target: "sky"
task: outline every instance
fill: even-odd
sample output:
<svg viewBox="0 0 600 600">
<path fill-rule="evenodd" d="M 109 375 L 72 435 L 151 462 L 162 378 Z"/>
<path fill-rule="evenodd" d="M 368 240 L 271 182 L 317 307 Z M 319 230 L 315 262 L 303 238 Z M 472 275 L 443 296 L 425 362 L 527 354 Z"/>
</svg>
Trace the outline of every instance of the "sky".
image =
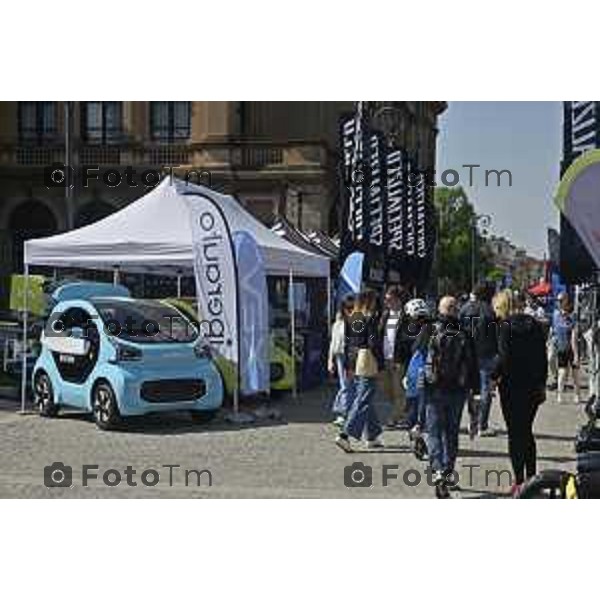
<svg viewBox="0 0 600 600">
<path fill-rule="evenodd" d="M 547 226 L 558 227 L 558 212 L 553 203 L 553 196 L 559 180 L 562 137 L 562 104 L 558 102 L 449 102 L 448 107 L 439 120 L 438 127 L 436 176 L 439 186 L 441 173 L 448 168 L 458 171 L 460 180 L 477 212 L 491 216 L 490 233 L 497 235 L 503 235 L 519 246 L 525 247 L 530 254 L 541 258 L 547 250 Z M 512 174 L 512 187 L 508 183 L 508 176 L 504 174 L 499 188 L 496 176 L 491 174 L 485 186 L 485 169 L 510 170 Z M 463 164 L 480 164 L 480 168 L 473 168 L 472 186 L 469 185 L 469 170 Z"/>
</svg>

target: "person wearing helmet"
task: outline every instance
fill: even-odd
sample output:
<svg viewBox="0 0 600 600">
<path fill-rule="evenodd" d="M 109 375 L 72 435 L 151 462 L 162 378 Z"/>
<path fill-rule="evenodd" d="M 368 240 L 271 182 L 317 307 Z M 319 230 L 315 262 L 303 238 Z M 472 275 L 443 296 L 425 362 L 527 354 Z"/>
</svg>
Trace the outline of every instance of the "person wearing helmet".
<svg viewBox="0 0 600 600">
<path fill-rule="evenodd" d="M 380 348 L 383 361 L 382 384 L 383 398 L 391 405 L 391 410 L 387 424 L 388 428 L 406 428 L 406 401 L 405 392 L 402 383 L 410 355 L 412 341 L 404 333 L 405 316 L 402 309 L 404 291 L 400 286 L 394 285 L 387 288 L 384 297 L 384 309 L 379 324 L 379 335 L 381 342 Z"/>
</svg>

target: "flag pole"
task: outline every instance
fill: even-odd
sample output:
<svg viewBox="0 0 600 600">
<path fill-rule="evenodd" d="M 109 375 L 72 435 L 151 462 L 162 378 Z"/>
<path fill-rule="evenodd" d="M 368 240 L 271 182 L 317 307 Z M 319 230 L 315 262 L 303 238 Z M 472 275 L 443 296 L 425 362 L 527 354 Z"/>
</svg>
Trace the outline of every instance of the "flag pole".
<svg viewBox="0 0 600 600">
<path fill-rule="evenodd" d="M 22 338 L 23 344 L 21 362 L 22 360 L 21 385 L 21 414 L 25 414 L 26 398 L 27 372 L 27 359 L 28 325 L 28 295 L 29 281 L 29 266 L 26 262 L 24 265 L 24 290 L 23 313 L 23 327 Z"/>
<path fill-rule="evenodd" d="M 296 356 L 296 341 L 295 318 L 295 311 L 294 292 L 293 287 L 294 283 L 293 270 L 290 268 L 289 275 L 289 288 L 288 299 L 291 322 L 291 346 L 290 353 L 292 360 L 293 386 L 292 391 L 292 397 L 296 400 L 298 391 L 297 388 L 297 379 Z"/>
</svg>

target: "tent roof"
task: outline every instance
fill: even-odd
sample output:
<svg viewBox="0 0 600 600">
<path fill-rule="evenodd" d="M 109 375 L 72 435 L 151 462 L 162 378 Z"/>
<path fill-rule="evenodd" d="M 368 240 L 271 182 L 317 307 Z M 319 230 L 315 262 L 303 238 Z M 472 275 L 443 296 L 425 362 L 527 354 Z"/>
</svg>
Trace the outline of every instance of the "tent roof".
<svg viewBox="0 0 600 600">
<path fill-rule="evenodd" d="M 332 239 L 323 232 L 319 230 L 314 230 L 307 233 L 307 237 L 311 243 L 316 247 L 324 254 L 334 260 L 338 261 L 339 252 L 339 248 L 332 240 Z"/>
<path fill-rule="evenodd" d="M 49 237 L 25 241 L 24 264 L 63 267 L 76 267 L 96 269 L 113 269 L 117 267 L 123 271 L 164 273 L 189 272 L 193 270 L 192 234 L 188 209 L 184 195 L 202 194 L 209 197 L 218 204 L 223 211 L 232 232 L 245 231 L 253 235 L 264 256 L 267 273 L 271 275 L 288 275 L 291 268 L 296 276 L 325 277 L 329 272 L 329 260 L 325 256 L 299 248 L 272 232 L 245 209 L 236 199 L 205 187 L 167 176 L 157 187 L 124 208 L 90 225 Z"/>
<path fill-rule="evenodd" d="M 276 219 L 270 230 L 281 238 L 286 240 L 298 247 L 310 252 L 314 252 L 320 255 L 324 254 L 319 249 L 315 248 L 307 238 L 304 233 L 295 227 L 284 217 L 280 215 Z"/>
</svg>

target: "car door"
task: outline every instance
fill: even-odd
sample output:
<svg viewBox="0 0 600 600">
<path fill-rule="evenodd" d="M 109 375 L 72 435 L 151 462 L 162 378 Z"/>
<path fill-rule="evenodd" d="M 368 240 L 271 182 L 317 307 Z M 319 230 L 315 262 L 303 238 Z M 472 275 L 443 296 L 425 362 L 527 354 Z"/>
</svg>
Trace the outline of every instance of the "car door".
<svg viewBox="0 0 600 600">
<path fill-rule="evenodd" d="M 80 307 L 71 307 L 65 311 L 61 317 L 65 329 L 63 338 L 58 342 L 54 342 L 51 352 L 61 379 L 61 395 L 63 403 L 76 407 L 83 408 L 87 406 L 87 394 L 85 385 L 93 370 L 98 358 L 99 344 L 99 337 L 97 328 L 88 311 Z"/>
</svg>

